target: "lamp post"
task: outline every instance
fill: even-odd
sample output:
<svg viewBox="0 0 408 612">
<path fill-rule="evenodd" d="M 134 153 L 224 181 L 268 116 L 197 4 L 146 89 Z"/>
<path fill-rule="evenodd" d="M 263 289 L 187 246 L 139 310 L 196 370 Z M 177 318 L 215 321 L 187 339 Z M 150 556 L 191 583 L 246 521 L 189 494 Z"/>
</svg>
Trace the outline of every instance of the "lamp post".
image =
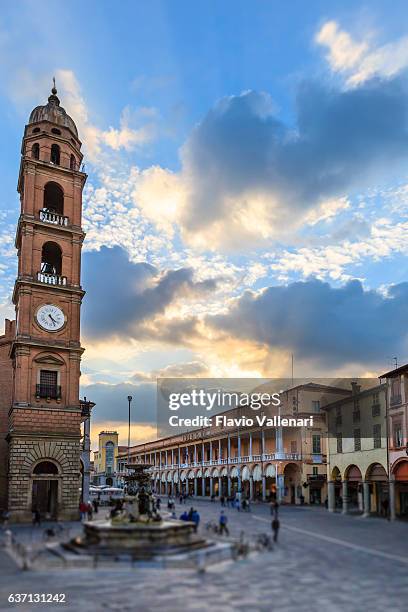
<svg viewBox="0 0 408 612">
<path fill-rule="evenodd" d="M 129 395 L 127 398 L 128 402 L 128 447 L 127 460 L 128 466 L 130 463 L 130 438 L 131 418 L 131 403 L 133 398 Z"/>
</svg>

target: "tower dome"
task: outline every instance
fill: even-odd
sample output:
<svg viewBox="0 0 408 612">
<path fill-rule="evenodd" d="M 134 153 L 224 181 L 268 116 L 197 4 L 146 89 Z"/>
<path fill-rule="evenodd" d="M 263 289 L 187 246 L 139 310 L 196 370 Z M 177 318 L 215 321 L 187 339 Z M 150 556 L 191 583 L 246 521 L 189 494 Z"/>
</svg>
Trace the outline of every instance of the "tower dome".
<svg viewBox="0 0 408 612">
<path fill-rule="evenodd" d="M 57 90 L 55 86 L 55 78 L 54 81 L 54 85 L 51 91 L 51 94 L 48 99 L 48 103 L 45 105 L 38 106 L 31 112 L 28 123 L 31 124 L 43 121 L 47 121 L 70 129 L 77 138 L 78 136 L 78 132 L 75 124 L 73 120 L 66 112 L 64 108 L 60 106 L 60 101 L 57 95 Z"/>
</svg>

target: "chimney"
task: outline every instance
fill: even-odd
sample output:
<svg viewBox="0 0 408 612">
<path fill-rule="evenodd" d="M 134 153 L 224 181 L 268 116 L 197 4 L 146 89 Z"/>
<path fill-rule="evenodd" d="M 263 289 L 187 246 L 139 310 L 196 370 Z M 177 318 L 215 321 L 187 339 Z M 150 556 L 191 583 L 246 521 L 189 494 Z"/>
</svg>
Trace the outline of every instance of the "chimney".
<svg viewBox="0 0 408 612">
<path fill-rule="evenodd" d="M 351 382 L 352 391 L 352 395 L 357 395 L 359 392 L 360 394 L 361 386 L 356 381 L 352 381 L 354 382 Z"/>
</svg>

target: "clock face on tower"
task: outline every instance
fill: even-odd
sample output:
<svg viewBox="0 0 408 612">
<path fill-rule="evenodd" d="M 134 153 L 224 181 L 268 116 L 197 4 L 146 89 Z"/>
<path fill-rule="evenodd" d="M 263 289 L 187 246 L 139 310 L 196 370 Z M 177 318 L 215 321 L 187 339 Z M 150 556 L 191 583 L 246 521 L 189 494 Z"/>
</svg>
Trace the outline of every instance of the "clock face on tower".
<svg viewBox="0 0 408 612">
<path fill-rule="evenodd" d="M 65 322 L 65 316 L 63 311 L 58 307 L 52 304 L 44 304 L 37 309 L 36 316 L 36 320 L 40 327 L 48 331 L 58 331 L 64 326 Z"/>
</svg>

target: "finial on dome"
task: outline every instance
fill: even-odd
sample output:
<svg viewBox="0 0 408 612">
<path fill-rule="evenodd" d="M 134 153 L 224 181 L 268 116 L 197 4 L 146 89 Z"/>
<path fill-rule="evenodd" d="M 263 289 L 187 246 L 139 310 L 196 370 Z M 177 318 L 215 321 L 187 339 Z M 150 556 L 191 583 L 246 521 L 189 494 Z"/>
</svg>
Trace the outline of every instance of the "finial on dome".
<svg viewBox="0 0 408 612">
<path fill-rule="evenodd" d="M 60 101 L 56 94 L 57 94 L 57 90 L 55 82 L 55 77 L 53 77 L 53 86 L 51 90 L 51 94 L 48 99 L 48 102 L 57 106 L 59 106 L 60 102 Z"/>
</svg>

